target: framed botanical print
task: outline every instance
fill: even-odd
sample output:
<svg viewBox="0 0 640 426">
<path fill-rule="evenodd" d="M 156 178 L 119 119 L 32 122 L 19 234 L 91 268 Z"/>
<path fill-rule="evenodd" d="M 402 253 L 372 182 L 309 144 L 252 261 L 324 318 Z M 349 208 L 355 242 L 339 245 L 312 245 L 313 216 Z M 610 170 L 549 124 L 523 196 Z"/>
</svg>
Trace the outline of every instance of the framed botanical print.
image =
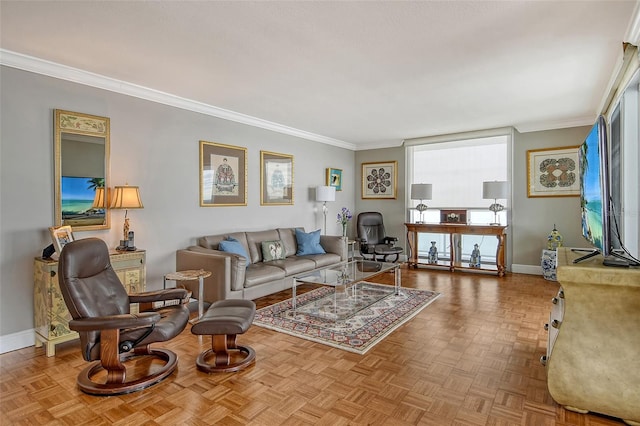
<svg viewBox="0 0 640 426">
<path fill-rule="evenodd" d="M 527 150 L 527 197 L 545 197 L 576 196 L 580 196 L 579 151 L 579 145 L 559 148 Z"/>
<path fill-rule="evenodd" d="M 342 190 L 342 169 L 328 168 L 326 170 L 326 185 L 329 186 L 335 187 L 337 192 Z"/>
<path fill-rule="evenodd" d="M 65 225 L 66 226 L 50 227 L 49 228 L 55 250 L 58 255 L 61 253 L 63 247 L 68 243 L 74 241 L 74 239 L 71 226 Z"/>
<path fill-rule="evenodd" d="M 247 148 L 209 142 L 200 140 L 200 206 L 204 207 L 227 206 L 247 206 Z"/>
<path fill-rule="evenodd" d="M 396 199 L 397 185 L 397 161 L 390 161 L 388 162 L 376 162 L 362 163 L 362 199 Z"/>
<path fill-rule="evenodd" d="M 293 168 L 293 156 L 291 155 L 277 153 L 266 151 L 260 151 L 261 175 L 261 205 L 294 205 L 293 186 L 294 171 Z"/>
</svg>

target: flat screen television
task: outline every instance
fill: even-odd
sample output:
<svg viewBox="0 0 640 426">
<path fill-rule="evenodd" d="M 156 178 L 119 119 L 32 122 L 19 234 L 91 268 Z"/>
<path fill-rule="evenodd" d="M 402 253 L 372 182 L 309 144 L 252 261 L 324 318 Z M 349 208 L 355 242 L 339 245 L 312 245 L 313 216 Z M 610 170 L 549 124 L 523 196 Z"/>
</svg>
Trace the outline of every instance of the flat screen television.
<svg viewBox="0 0 640 426">
<path fill-rule="evenodd" d="M 608 266 L 629 266 L 629 262 L 621 255 L 614 252 L 612 244 L 611 223 L 612 212 L 610 195 L 611 185 L 609 170 L 609 158 L 607 128 L 606 119 L 600 115 L 579 149 L 580 177 L 581 227 L 583 237 L 593 245 L 595 249 L 573 249 L 579 251 L 584 251 L 588 254 L 573 260 L 576 263 L 601 253 L 604 258 L 604 264 Z"/>
</svg>

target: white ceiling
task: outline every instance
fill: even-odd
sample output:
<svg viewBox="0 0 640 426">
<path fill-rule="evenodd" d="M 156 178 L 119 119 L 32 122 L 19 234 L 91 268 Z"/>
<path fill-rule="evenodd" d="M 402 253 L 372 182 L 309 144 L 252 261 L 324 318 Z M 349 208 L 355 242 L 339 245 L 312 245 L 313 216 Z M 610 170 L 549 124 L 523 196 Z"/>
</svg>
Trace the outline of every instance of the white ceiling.
<svg viewBox="0 0 640 426">
<path fill-rule="evenodd" d="M 306 132 L 308 138 L 359 149 L 398 145 L 405 139 L 509 126 L 525 131 L 592 124 L 622 56 L 622 41 L 638 42 L 638 1 L 332 1 L 268 2 L 172 1 L 102 1 L 0 1 L 0 46 L 4 53 L 17 53 L 75 68 L 197 102 L 235 118 L 243 117 L 277 130 L 288 129 Z"/>
</svg>

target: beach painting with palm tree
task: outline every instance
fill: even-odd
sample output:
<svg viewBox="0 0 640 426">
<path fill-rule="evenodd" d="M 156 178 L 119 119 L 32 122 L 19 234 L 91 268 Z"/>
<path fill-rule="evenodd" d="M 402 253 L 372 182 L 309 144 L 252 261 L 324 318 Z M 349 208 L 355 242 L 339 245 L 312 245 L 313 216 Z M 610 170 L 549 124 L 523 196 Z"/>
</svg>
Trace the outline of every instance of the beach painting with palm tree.
<svg viewBox="0 0 640 426">
<path fill-rule="evenodd" d="M 105 208 L 92 208 L 97 188 L 104 187 L 104 178 L 87 177 L 63 176 L 61 180 L 62 221 L 64 225 L 91 225 L 104 223 L 105 217 Z"/>
</svg>

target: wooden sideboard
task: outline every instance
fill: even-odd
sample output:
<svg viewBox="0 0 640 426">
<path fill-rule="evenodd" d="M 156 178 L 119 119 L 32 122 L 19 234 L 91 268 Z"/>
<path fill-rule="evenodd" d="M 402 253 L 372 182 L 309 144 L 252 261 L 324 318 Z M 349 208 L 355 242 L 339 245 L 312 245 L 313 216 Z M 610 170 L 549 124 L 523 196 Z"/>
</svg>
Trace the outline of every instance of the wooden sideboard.
<svg viewBox="0 0 640 426">
<path fill-rule="evenodd" d="M 69 322 L 71 318 L 61 293 L 58 280 L 58 262 L 51 259 L 34 258 L 34 308 L 35 342 L 36 348 L 46 344 L 46 353 L 48 357 L 55 355 L 55 345 L 78 338 L 78 333 L 69 329 Z M 110 260 L 113 268 L 128 293 L 144 292 L 146 288 L 145 277 L 145 250 L 138 250 L 130 252 L 114 252 L 110 254 Z M 138 306 L 136 304 L 131 306 L 132 312 L 137 312 Z"/>
<path fill-rule="evenodd" d="M 550 331 L 547 354 L 542 360 L 546 367 L 549 392 L 555 401 L 569 410 L 584 413 L 591 411 L 619 418 L 630 424 L 640 425 L 640 267 L 625 268 L 604 266 L 600 255 L 577 264 L 572 261 L 581 254 L 572 252 L 570 248 L 559 248 L 557 255 L 557 279 L 561 286 L 558 296 L 552 299 L 550 322 L 546 327 Z"/>
<path fill-rule="evenodd" d="M 452 272 L 456 270 L 487 271 L 494 271 L 501 277 L 505 275 L 505 267 L 504 256 L 506 240 L 506 232 L 507 226 L 495 225 L 470 225 L 462 223 L 405 223 L 410 250 L 409 266 L 416 268 L 420 265 L 446 267 Z M 496 266 L 490 265 L 483 265 L 479 268 L 475 267 L 466 266 L 460 261 L 456 259 L 456 250 L 459 250 L 454 239 L 458 235 L 493 235 L 497 237 L 498 241 L 496 256 Z M 440 261 L 438 264 L 420 263 L 418 257 L 418 233 L 426 233 L 449 234 L 451 253 L 450 260 L 444 263 Z"/>
</svg>

